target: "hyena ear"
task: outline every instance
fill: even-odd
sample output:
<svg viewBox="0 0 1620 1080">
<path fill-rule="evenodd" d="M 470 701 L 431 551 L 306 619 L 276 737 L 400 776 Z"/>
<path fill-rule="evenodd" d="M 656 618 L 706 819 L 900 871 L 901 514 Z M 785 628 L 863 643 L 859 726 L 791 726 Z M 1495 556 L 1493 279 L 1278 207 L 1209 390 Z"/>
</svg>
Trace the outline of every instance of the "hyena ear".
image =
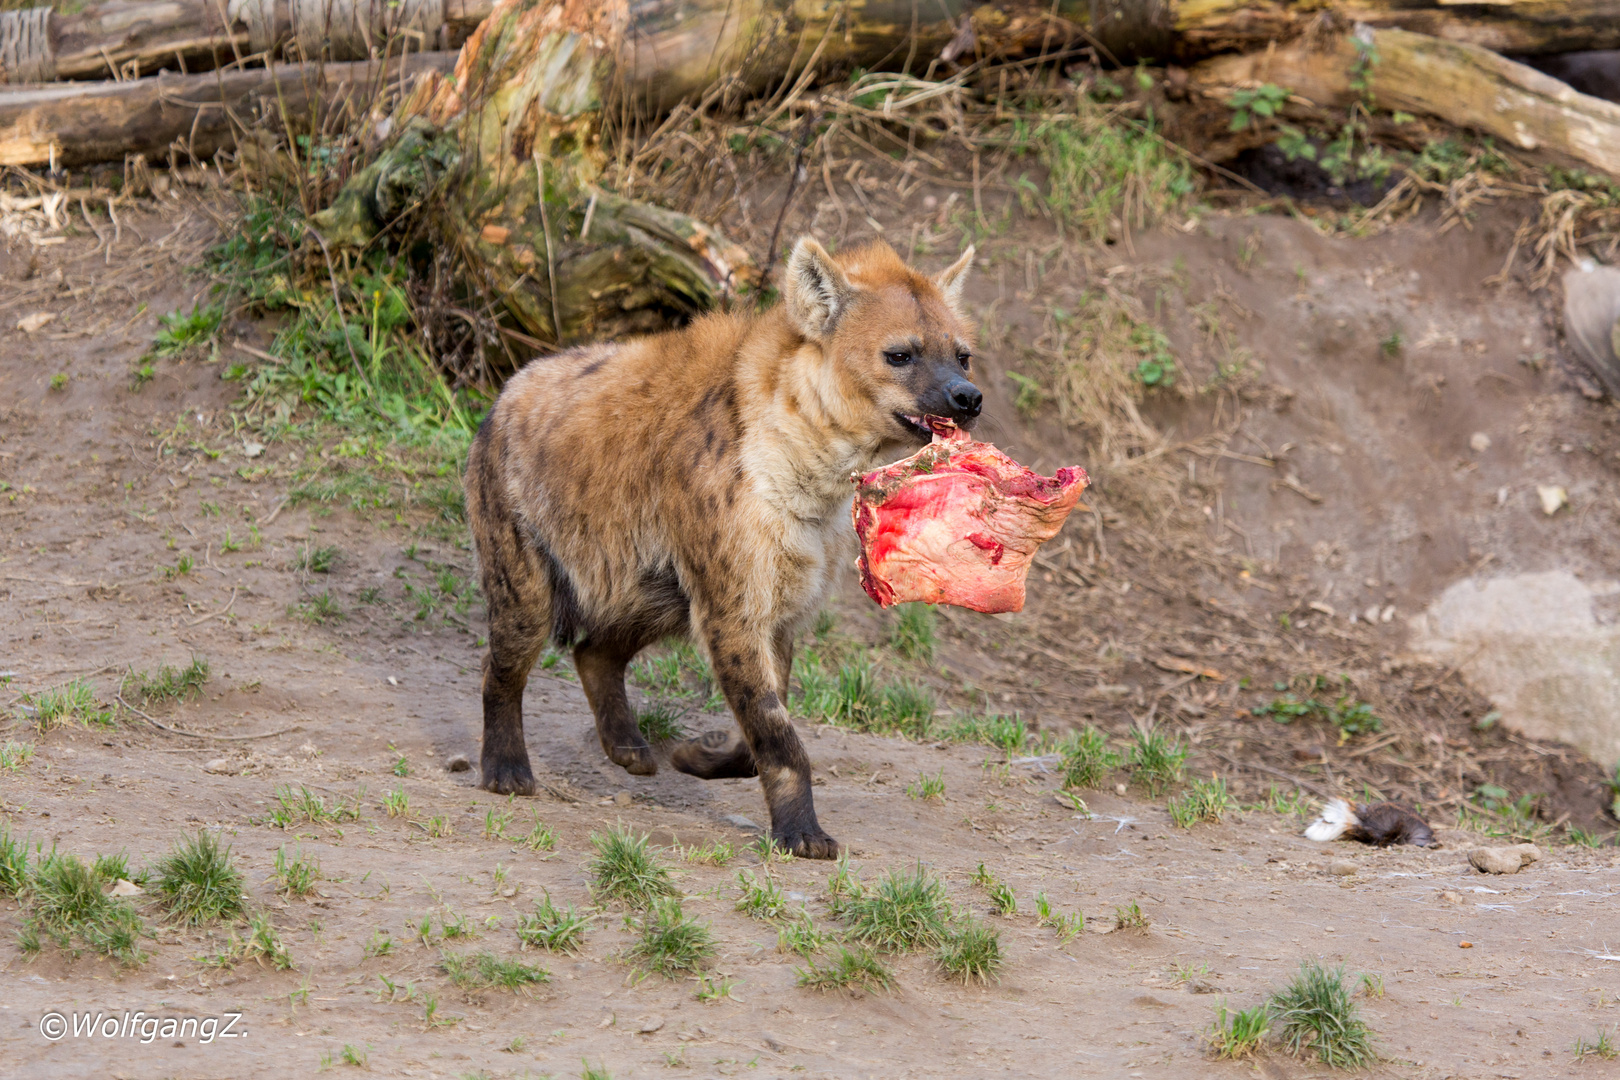
<svg viewBox="0 0 1620 1080">
<path fill-rule="evenodd" d="M 976 248 L 970 245 L 955 262 L 936 277 L 935 283 L 952 309 L 959 309 L 959 301 L 976 253 Z"/>
<path fill-rule="evenodd" d="M 853 300 L 855 289 L 842 269 L 815 239 L 805 235 L 798 240 L 788 261 L 783 291 L 789 317 L 804 336 L 812 340 L 822 340 L 830 336 L 837 322 Z"/>
</svg>

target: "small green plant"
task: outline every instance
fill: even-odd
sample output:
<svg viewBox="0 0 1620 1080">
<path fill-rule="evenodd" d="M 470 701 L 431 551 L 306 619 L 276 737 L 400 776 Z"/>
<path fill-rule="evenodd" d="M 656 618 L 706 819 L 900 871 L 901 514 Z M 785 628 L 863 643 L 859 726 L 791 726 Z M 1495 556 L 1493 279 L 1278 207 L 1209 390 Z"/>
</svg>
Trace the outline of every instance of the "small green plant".
<svg viewBox="0 0 1620 1080">
<path fill-rule="evenodd" d="M 525 946 L 543 948 L 553 952 L 576 953 L 582 948 L 584 932 L 590 921 L 589 916 L 579 914 L 575 908 L 558 909 L 547 891 L 541 900 L 535 901 L 533 913 L 520 917 L 516 930 L 517 935 Z"/>
<path fill-rule="evenodd" d="M 404 778 L 410 776 L 410 767 L 408 758 L 402 753 L 397 753 L 396 759 L 391 770 L 394 776 L 400 778 Z"/>
<path fill-rule="evenodd" d="M 1577 1038 L 1571 1050 L 1577 1060 L 1584 1060 L 1591 1055 L 1604 1060 L 1612 1060 L 1620 1055 L 1620 1050 L 1616 1049 L 1614 1038 L 1607 1029 L 1599 1029 L 1594 1039 Z"/>
<path fill-rule="evenodd" d="M 1236 90 L 1227 101 L 1228 107 L 1234 111 L 1228 130 L 1235 132 L 1245 130 L 1257 118 L 1272 118 L 1277 114 L 1290 95 L 1288 90 L 1269 83 L 1255 87 Z"/>
<path fill-rule="evenodd" d="M 831 936 L 818 929 L 807 911 L 801 910 L 800 917 L 796 920 L 784 923 L 778 930 L 778 950 L 787 953 L 794 953 L 807 958 L 831 942 Z"/>
<path fill-rule="evenodd" d="M 1565 841 L 1573 846 L 1581 846 L 1589 848 L 1598 848 L 1604 845 L 1604 838 L 1596 832 L 1589 831 L 1576 826 L 1566 826 Z M 4 766 L 4 749 L 0 747 L 0 767 Z"/>
<path fill-rule="evenodd" d="M 204 307 L 197 303 L 189 315 L 178 309 L 172 313 L 160 317 L 160 327 L 148 356 L 160 358 L 175 357 L 211 341 L 217 333 L 225 312 L 223 303 Z"/>
<path fill-rule="evenodd" d="M 930 776 L 925 773 L 920 773 L 917 780 L 907 786 L 905 790 L 908 797 L 918 800 L 925 800 L 936 799 L 944 802 L 945 790 L 945 783 L 943 777 L 943 768 L 934 776 Z"/>
<path fill-rule="evenodd" d="M 1083 729 L 1069 733 L 1058 745 L 1065 788 L 1096 788 L 1104 785 L 1112 772 L 1121 765 L 1120 754 L 1109 749 L 1106 736 L 1094 726 L 1087 725 Z"/>
<path fill-rule="evenodd" d="M 161 665 L 152 673 L 131 673 L 126 679 L 133 682 L 133 690 L 144 702 L 159 703 L 178 701 L 201 696 L 203 687 L 210 677 L 210 666 L 207 658 L 194 655 L 189 665 L 182 668 Z"/>
<path fill-rule="evenodd" d="M 757 856 L 761 862 L 767 865 L 776 862 L 784 862 L 791 861 L 794 857 L 790 851 L 780 845 L 773 836 L 766 834 L 758 837 L 747 846 L 746 850 Z"/>
<path fill-rule="evenodd" d="M 392 954 L 395 947 L 395 943 L 390 934 L 381 928 L 374 930 L 372 936 L 363 948 L 363 955 L 368 958 L 378 958 Z M 392 988 L 388 981 L 384 979 L 385 984 Z"/>
<path fill-rule="evenodd" d="M 1151 795 L 1156 798 L 1164 788 L 1180 781 L 1188 748 L 1180 739 L 1167 737 L 1154 728 L 1135 727 L 1131 731 L 1132 745 L 1129 751 L 1128 764 L 1132 773 L 1132 779 L 1148 788 Z"/>
<path fill-rule="evenodd" d="M 1341 742 L 1356 735 L 1377 733 L 1382 730 L 1382 720 L 1374 714 L 1370 704 L 1358 700 L 1352 695 L 1341 695 L 1330 703 L 1313 695 L 1302 698 L 1291 692 L 1280 695 L 1269 704 L 1251 709 L 1252 715 L 1269 717 L 1277 723 L 1288 724 L 1299 718 L 1319 717 L 1328 721 L 1340 732 Z M 1325 675 L 1303 677 L 1311 692 L 1322 692 L 1334 685 Z M 1279 690 L 1286 690 L 1290 684 L 1279 682 L 1274 685 Z M 1341 676 L 1343 686 L 1348 687 L 1350 679 Z"/>
<path fill-rule="evenodd" d="M 711 841 L 701 846 L 679 849 L 680 858 L 689 863 L 710 865 L 723 867 L 735 857 L 735 847 L 728 841 Z"/>
<path fill-rule="evenodd" d="M 475 954 L 457 954 L 447 950 L 441 953 L 440 967 L 455 985 L 464 989 L 481 989 L 494 988 L 510 990 L 515 993 L 526 992 L 530 987 L 550 981 L 550 975 L 545 969 L 525 964 L 517 960 L 502 958 L 486 950 Z"/>
<path fill-rule="evenodd" d="M 659 703 L 641 711 L 637 718 L 638 727 L 642 734 L 649 742 L 656 743 L 669 742 L 684 739 L 688 733 L 679 722 L 680 714 L 666 704 Z"/>
<path fill-rule="evenodd" d="M 997 880 L 988 887 L 989 897 L 993 908 L 997 914 L 1009 917 L 1017 914 L 1017 901 L 1015 892 L 1006 882 Z"/>
<path fill-rule="evenodd" d="M 735 909 L 757 919 L 776 919 L 786 908 L 787 900 L 779 886 L 766 874 L 762 880 L 756 878 L 752 872 L 745 870 L 739 872 L 737 879 L 742 895 L 735 905 Z"/>
<path fill-rule="evenodd" d="M 114 884 L 75 856 L 53 851 L 38 862 L 18 892 L 27 910 L 18 938 L 26 953 L 39 951 L 41 933 L 50 938 L 58 947 L 76 953 L 75 940 L 92 951 L 109 956 L 132 968 L 144 962 L 146 955 L 140 948 L 140 939 L 149 935 L 140 917 L 127 900 L 108 896 L 105 889 Z M 7 878 L 16 871 L 15 856 L 5 852 Z"/>
<path fill-rule="evenodd" d="M 1247 1010 L 1229 1010 L 1223 997 L 1216 1005 L 1214 1020 L 1205 1033 L 1212 1052 L 1218 1059 L 1239 1060 L 1256 1055 L 1271 1030 L 1270 1010 L 1264 1003 Z"/>
<path fill-rule="evenodd" d="M 613 1080 L 612 1075 L 603 1064 L 592 1066 L 587 1059 L 582 1058 L 583 1069 L 580 1075 L 580 1080 Z"/>
<path fill-rule="evenodd" d="M 870 887 L 863 887 L 841 904 L 841 912 L 849 924 L 849 938 L 890 952 L 937 947 L 944 939 L 951 914 L 944 883 L 931 875 L 919 862 L 912 874 L 901 876 L 888 872 Z"/>
<path fill-rule="evenodd" d="M 599 901 L 616 902 L 633 909 L 646 909 L 660 898 L 674 896 L 677 891 L 667 870 L 649 850 L 647 835 L 637 837 L 624 827 L 616 827 L 603 834 L 592 834 L 591 839 L 597 855 L 586 864 L 586 868 L 594 877 L 592 891 Z"/>
<path fill-rule="evenodd" d="M 322 878 L 318 861 L 311 857 L 306 859 L 300 850 L 296 850 L 290 858 L 284 846 L 277 849 L 274 862 L 274 876 L 277 883 L 277 892 L 290 897 L 304 897 L 314 892 L 316 882 Z"/>
<path fill-rule="evenodd" d="M 998 930 L 976 920 L 969 920 L 964 923 L 950 927 L 934 956 L 947 977 L 959 980 L 965 985 L 972 981 L 987 983 L 994 979 L 1002 963 Z"/>
<path fill-rule="evenodd" d="M 1381 976 L 1371 973 L 1362 973 L 1359 980 L 1363 997 L 1381 999 L 1385 997 L 1385 989 L 1384 982 Z"/>
<path fill-rule="evenodd" d="M 329 589 L 289 606 L 289 615 L 293 616 L 313 625 L 325 625 L 332 622 L 341 621 L 347 617 Z"/>
<path fill-rule="evenodd" d="M 795 970 L 799 986 L 823 991 L 858 988 L 873 992 L 889 989 L 893 984 L 893 976 L 883 962 L 871 949 L 864 947 L 840 947 L 838 954 L 822 964 L 812 964 L 805 968 Z"/>
<path fill-rule="evenodd" d="M 31 743 L 9 740 L 0 745 L 0 771 L 15 772 L 22 770 L 35 756 L 35 746 Z"/>
<path fill-rule="evenodd" d="M 679 900 L 667 897 L 654 899 L 639 922 L 630 924 L 640 932 L 639 939 L 626 950 L 626 959 L 640 968 L 644 974 L 658 973 L 670 979 L 684 973 L 696 973 L 715 951 L 711 930 L 684 916 Z"/>
<path fill-rule="evenodd" d="M 1224 813 L 1238 808 L 1236 802 L 1232 798 L 1224 780 L 1217 777 L 1209 780 L 1194 780 L 1182 798 L 1169 800 L 1168 809 L 1176 825 L 1184 829 L 1190 829 L 1199 822 L 1219 823 Z"/>
<path fill-rule="evenodd" d="M 1300 789 L 1296 788 L 1283 792 L 1274 785 L 1270 785 L 1265 800 L 1244 808 L 1249 811 L 1263 811 L 1290 816 L 1303 820 L 1311 817 L 1313 810 L 1310 801 Z"/>
<path fill-rule="evenodd" d="M 454 834 L 454 826 L 446 815 L 435 815 L 429 817 L 426 822 L 415 822 L 431 838 L 445 838 Z"/>
<path fill-rule="evenodd" d="M 1404 338 L 1400 329 L 1394 328 L 1385 338 L 1380 341 L 1380 349 L 1384 356 L 1391 358 L 1398 356 L 1402 350 Z"/>
<path fill-rule="evenodd" d="M 440 915 L 440 931 L 443 938 L 447 940 L 462 938 L 470 938 L 476 936 L 471 920 L 468 916 L 454 912 L 447 907 Z"/>
<path fill-rule="evenodd" d="M 491 808 L 486 810 L 483 823 L 483 835 L 485 839 L 499 840 L 504 838 L 504 829 L 510 824 L 513 814 L 509 811 L 501 811 Z"/>
<path fill-rule="evenodd" d="M 231 864 L 230 847 L 222 847 L 219 834 L 205 829 L 194 836 L 181 841 L 156 865 L 156 889 L 169 913 L 183 925 L 191 926 L 243 915 L 244 876 Z"/>
<path fill-rule="evenodd" d="M 302 553 L 301 568 L 313 573 L 319 573 L 326 574 L 331 572 L 341 553 L 337 547 L 333 546 L 318 548 L 312 548 L 307 544 Z"/>
<path fill-rule="evenodd" d="M 932 662 L 936 646 L 935 613 L 929 605 L 922 603 L 910 603 L 898 606 L 896 621 L 890 635 L 890 644 L 902 657 L 923 663 Z"/>
<path fill-rule="evenodd" d="M 189 554 L 181 554 L 173 567 L 163 567 L 163 574 L 165 578 L 171 580 L 189 575 L 195 567 L 194 557 Z"/>
<path fill-rule="evenodd" d="M 99 707 L 95 687 L 83 679 L 76 679 L 56 687 L 21 697 L 21 704 L 33 711 L 35 721 L 42 732 L 66 725 L 69 721 L 76 721 L 83 726 L 112 726 L 115 712 Z"/>
<path fill-rule="evenodd" d="M 50 390 L 59 391 L 63 390 L 67 387 L 69 380 L 69 376 L 63 372 L 52 375 L 49 381 Z"/>
<path fill-rule="evenodd" d="M 6 822 L 0 819 L 0 895 L 17 896 L 29 882 L 28 845 L 27 840 L 15 838 Z"/>
<path fill-rule="evenodd" d="M 1129 930 L 1146 931 L 1150 925 L 1150 921 L 1147 915 L 1141 910 L 1138 902 L 1134 900 L 1125 905 L 1114 907 L 1115 927 L 1119 930 Z"/>
<path fill-rule="evenodd" d="M 406 816 L 409 811 L 409 798 L 402 785 L 384 794 L 383 805 L 386 816 L 390 818 Z"/>
<path fill-rule="evenodd" d="M 1015 387 L 1013 405 L 1024 416 L 1033 416 L 1051 395 L 1044 390 L 1037 379 L 1008 369 L 1004 374 Z"/>
<path fill-rule="evenodd" d="M 1061 942 L 1065 943 L 1074 938 L 1084 931 L 1085 919 L 1083 912 L 1068 914 L 1058 913 L 1052 906 L 1045 892 L 1036 894 L 1035 901 L 1036 913 L 1041 925 L 1049 927 L 1056 931 Z"/>
<path fill-rule="evenodd" d="M 363 1049 L 350 1044 L 344 1044 L 340 1055 L 343 1064 L 361 1068 L 369 1068 L 369 1046 Z"/>
<path fill-rule="evenodd" d="M 537 812 L 532 812 L 532 826 L 530 831 L 522 838 L 521 843 L 532 851 L 538 852 L 554 850 L 556 845 L 556 836 L 552 827 L 542 822 Z"/>
<path fill-rule="evenodd" d="M 1288 986 L 1272 995 L 1268 1004 L 1282 1042 L 1289 1051 L 1297 1055 L 1310 1049 L 1326 1065 L 1333 1068 L 1360 1067 L 1376 1060 L 1371 1032 L 1359 1017 L 1358 1009 L 1344 983 L 1343 967 L 1327 968 L 1313 960 L 1306 960 Z"/>
<path fill-rule="evenodd" d="M 320 825 L 360 820 L 359 805 L 364 789 L 360 790 L 351 804 L 346 805 L 341 802 L 329 808 L 323 797 L 309 790 L 308 786 L 300 785 L 296 791 L 288 784 L 275 789 L 273 793 L 274 804 L 264 823 L 285 829 L 304 822 Z"/>
<path fill-rule="evenodd" d="M 734 998 L 733 991 L 738 984 L 737 981 L 723 976 L 700 972 L 697 977 L 698 984 L 695 994 L 697 1001 L 706 1004 L 714 1004 L 728 997 Z"/>
</svg>

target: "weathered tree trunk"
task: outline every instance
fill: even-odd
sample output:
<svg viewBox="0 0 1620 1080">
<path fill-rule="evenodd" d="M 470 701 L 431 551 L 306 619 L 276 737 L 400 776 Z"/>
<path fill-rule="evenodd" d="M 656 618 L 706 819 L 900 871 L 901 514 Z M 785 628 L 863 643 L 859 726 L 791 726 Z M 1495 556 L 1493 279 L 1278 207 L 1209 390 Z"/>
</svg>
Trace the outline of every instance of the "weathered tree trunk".
<svg viewBox="0 0 1620 1080">
<path fill-rule="evenodd" d="M 493 0 L 268 0 L 101 0 L 64 15 L 46 7 L 0 12 L 0 82 L 43 82 L 57 80 L 135 78 L 165 70 L 195 73 L 256 54 L 276 54 L 292 45 L 295 59 L 359 60 L 379 58 L 386 45 L 390 53 L 438 51 L 458 48 L 492 9 Z"/>
<path fill-rule="evenodd" d="M 429 53 L 383 62 L 310 63 L 182 76 L 166 74 L 128 82 L 62 83 L 0 88 L 0 164 L 73 166 L 119 160 L 132 153 L 165 158 L 170 147 L 179 142 L 182 151 L 203 159 L 233 142 L 234 133 L 268 118 L 279 121 L 284 114 L 296 121 L 309 117 L 314 107 L 331 108 L 347 97 L 363 110 L 381 90 L 406 88 L 418 74 L 447 72 L 454 64 L 455 53 Z"/>
<path fill-rule="evenodd" d="M 1283 0 L 1090 0 L 1090 28 L 1097 41 L 1125 64 L 1139 59 L 1189 62 L 1228 52 L 1248 52 L 1287 42 L 1325 24 L 1346 27 L 1360 22 L 1379 29 L 1400 29 L 1505 53 L 1541 54 L 1620 47 L 1620 0 L 1482 0 L 1473 4 L 1451 0 L 1326 0 L 1317 4 Z"/>
<path fill-rule="evenodd" d="M 1478 46 L 1448 41 L 1400 30 L 1371 31 L 1371 53 L 1377 60 L 1365 67 L 1369 89 L 1379 108 L 1430 115 L 1453 125 L 1485 132 L 1526 150 L 1545 150 L 1620 178 L 1620 105 L 1583 95 L 1558 80 Z M 1273 83 L 1322 106 L 1349 106 L 1360 94 L 1352 74 L 1364 55 L 1349 36 L 1333 35 L 1310 45 L 1303 43 L 1248 55 L 1216 58 L 1195 66 L 1190 73 L 1192 85 L 1221 94 L 1228 88 Z"/>
</svg>

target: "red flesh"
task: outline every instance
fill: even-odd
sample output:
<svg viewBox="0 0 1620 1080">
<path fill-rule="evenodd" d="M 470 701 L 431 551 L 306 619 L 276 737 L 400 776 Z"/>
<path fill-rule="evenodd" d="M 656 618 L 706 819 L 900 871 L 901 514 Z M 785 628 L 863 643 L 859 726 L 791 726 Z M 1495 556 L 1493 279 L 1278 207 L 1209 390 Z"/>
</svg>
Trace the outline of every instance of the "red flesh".
<svg viewBox="0 0 1620 1080">
<path fill-rule="evenodd" d="M 1063 468 L 1053 477 L 1041 477 L 986 443 L 975 442 L 948 421 L 930 417 L 926 420 L 936 440 L 911 457 L 858 478 L 852 519 L 862 548 L 859 564 L 863 587 L 883 608 L 905 602 L 945 603 L 990 613 L 1022 610 L 1025 596 L 1024 581 L 1034 550 L 1057 533 L 1090 480 L 1082 468 Z"/>
</svg>

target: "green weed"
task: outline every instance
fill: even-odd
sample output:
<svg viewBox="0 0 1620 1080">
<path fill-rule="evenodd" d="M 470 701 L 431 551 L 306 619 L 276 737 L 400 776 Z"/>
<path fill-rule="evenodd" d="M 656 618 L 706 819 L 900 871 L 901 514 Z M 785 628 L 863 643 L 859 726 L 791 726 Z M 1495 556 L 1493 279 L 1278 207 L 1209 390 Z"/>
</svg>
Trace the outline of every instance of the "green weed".
<svg viewBox="0 0 1620 1080">
<path fill-rule="evenodd" d="M 679 856 L 688 863 L 709 865 L 723 867 L 735 857 L 734 845 L 726 841 L 711 841 L 699 847 L 689 847 L 677 849 Z"/>
<path fill-rule="evenodd" d="M 218 331 L 225 312 L 224 304 L 211 305 L 206 307 L 196 304 L 189 315 L 178 309 L 172 313 L 160 317 L 160 327 L 148 356 L 159 358 L 169 358 L 178 356 L 212 341 Z"/>
<path fill-rule="evenodd" d="M 1017 913 L 1017 905 L 1016 894 L 1010 885 L 1003 881 L 998 880 L 992 883 L 988 888 L 989 897 L 992 905 L 997 914 L 1010 917 Z"/>
<path fill-rule="evenodd" d="M 1216 1005 L 1214 1019 L 1205 1034 L 1211 1049 L 1217 1059 L 1238 1060 L 1257 1054 L 1271 1030 L 1271 1020 L 1269 1006 L 1262 1004 L 1243 1011 L 1229 1010 L 1223 997 Z"/>
<path fill-rule="evenodd" d="M 1343 982 L 1344 967 L 1327 968 L 1308 959 L 1288 986 L 1272 995 L 1268 1003 L 1280 1037 L 1288 1050 L 1296 1055 L 1311 1049 L 1324 1064 L 1334 1068 L 1361 1067 L 1376 1061 L 1371 1032 L 1359 1017 L 1358 1009 Z"/>
<path fill-rule="evenodd" d="M 735 999 L 733 992 L 739 981 L 722 976 L 701 972 L 697 976 L 697 988 L 694 995 L 698 1001 L 705 1004 L 713 1004 L 729 997 Z"/>
<path fill-rule="evenodd" d="M 669 706 L 661 704 L 656 704 L 639 712 L 637 718 L 638 727 L 642 734 L 649 742 L 656 743 L 670 742 L 686 738 L 687 732 L 679 722 L 680 714 Z"/>
<path fill-rule="evenodd" d="M 21 703 L 33 712 L 33 718 L 41 731 L 48 731 L 74 721 L 84 726 L 112 726 L 115 713 L 110 709 L 102 709 L 98 704 L 96 691 L 93 685 L 83 679 L 76 679 L 57 687 L 22 696 Z"/>
<path fill-rule="evenodd" d="M 1225 780 L 1213 777 L 1210 781 L 1194 780 L 1182 798 L 1169 800 L 1168 809 L 1176 825 L 1184 829 L 1190 829 L 1199 822 L 1220 823 L 1225 812 L 1237 809 L 1237 804 L 1230 795 Z"/>
<path fill-rule="evenodd" d="M 35 744 L 19 741 L 9 740 L 0 745 L 0 771 L 17 772 L 23 769 L 35 756 Z"/>
<path fill-rule="evenodd" d="M 893 976 L 885 964 L 871 949 L 864 947 L 841 947 L 837 955 L 823 964 L 813 964 L 795 971 L 799 986 L 823 991 L 858 988 L 873 992 L 889 989 L 893 984 Z"/>
<path fill-rule="evenodd" d="M 274 872 L 278 892 L 289 897 L 304 897 L 314 892 L 316 882 L 322 878 L 318 861 L 313 858 L 304 858 L 301 851 L 296 851 L 290 859 L 284 846 L 278 848 L 275 855 Z"/>
<path fill-rule="evenodd" d="M 230 847 L 222 847 L 219 834 L 205 829 L 176 844 L 169 854 L 158 862 L 155 869 L 155 887 L 169 913 L 183 925 L 192 926 L 223 919 L 233 919 L 244 915 L 243 900 L 244 881 L 242 873 L 232 865 Z"/>
<path fill-rule="evenodd" d="M 1616 1048 L 1614 1038 L 1607 1029 L 1599 1029 L 1594 1039 L 1577 1038 L 1571 1049 L 1577 1060 L 1584 1060 L 1590 1056 L 1611 1061 L 1620 1055 Z"/>
<path fill-rule="evenodd" d="M 14 837 L 7 822 L 0 821 L 0 895 L 17 896 L 27 885 L 29 878 L 28 841 Z"/>
<path fill-rule="evenodd" d="M 552 827 L 542 822 L 539 817 L 537 812 L 532 812 L 532 828 L 520 841 L 523 845 L 536 852 L 554 850 L 556 846 L 556 836 Z"/>
<path fill-rule="evenodd" d="M 169 665 L 160 665 L 155 671 L 148 673 L 131 673 L 125 678 L 134 682 L 134 691 L 144 702 L 161 703 L 199 697 L 210 676 L 210 666 L 207 658 L 194 655 L 189 665 L 182 668 L 176 668 Z"/>
<path fill-rule="evenodd" d="M 617 902 L 633 909 L 646 909 L 660 898 L 674 896 L 677 892 L 668 871 L 648 849 L 648 836 L 636 837 L 623 827 L 616 827 L 603 834 L 592 834 L 591 839 L 597 855 L 585 865 L 594 878 L 592 891 L 599 901 Z"/>
<path fill-rule="evenodd" d="M 1049 927 L 1056 931 L 1061 942 L 1066 943 L 1084 931 L 1085 919 L 1083 912 L 1068 914 L 1058 913 L 1052 906 L 1045 892 L 1039 892 L 1035 898 L 1036 914 L 1041 925 Z"/>
<path fill-rule="evenodd" d="M 800 917 L 796 920 L 784 923 L 778 930 L 778 950 L 787 953 L 794 953 L 807 958 L 831 942 L 831 936 L 817 928 L 807 911 L 801 910 Z"/>
<path fill-rule="evenodd" d="M 1129 751 L 1128 764 L 1132 772 L 1132 779 L 1143 784 L 1153 797 L 1157 797 L 1162 789 L 1180 781 L 1188 747 L 1178 738 L 1169 738 L 1156 729 L 1135 727 L 1131 731 L 1132 745 Z"/>
<path fill-rule="evenodd" d="M 929 605 L 921 603 L 901 604 L 896 610 L 897 617 L 889 639 L 893 648 L 903 657 L 923 663 L 932 662 L 936 646 L 935 613 Z"/>
<path fill-rule="evenodd" d="M 409 798 L 402 785 L 384 794 L 383 805 L 386 816 L 390 818 L 405 816 L 409 813 Z"/>
<path fill-rule="evenodd" d="M 947 977 L 959 980 L 965 985 L 972 981 L 987 983 L 994 979 L 1002 964 L 999 936 L 999 930 L 974 920 L 951 926 L 935 954 L 936 960 Z"/>
<path fill-rule="evenodd" d="M 547 890 L 541 900 L 535 902 L 533 913 L 520 917 L 516 930 L 518 937 L 525 945 L 565 953 L 578 953 L 582 947 L 584 932 L 590 921 L 590 917 L 579 913 L 571 906 L 566 909 L 557 909 Z"/>
<path fill-rule="evenodd" d="M 748 870 L 739 871 L 737 879 L 742 895 L 735 905 L 735 909 L 757 919 L 776 919 L 786 908 L 787 900 L 779 886 L 766 874 L 763 880 L 758 879 Z"/>
<path fill-rule="evenodd" d="M 872 663 L 862 658 L 842 665 L 836 672 L 829 672 L 817 654 L 808 651 L 795 660 L 794 676 L 801 690 L 790 701 L 793 710 L 803 715 L 860 731 L 879 733 L 896 733 L 915 738 L 925 737 L 932 725 L 935 700 L 926 688 L 910 683 L 880 684 Z"/>
<path fill-rule="evenodd" d="M 944 939 L 951 914 L 943 882 L 929 874 L 919 862 L 911 874 L 899 877 L 889 871 L 874 884 L 849 895 L 842 905 L 841 913 L 849 925 L 849 938 L 891 952 L 938 946 Z"/>
<path fill-rule="evenodd" d="M 112 957 L 128 967 L 139 966 L 148 957 L 140 948 L 141 937 L 149 936 L 139 915 L 127 900 L 108 896 L 105 890 L 113 883 L 74 856 L 53 851 L 38 862 L 18 894 L 27 909 L 20 937 L 27 951 L 38 951 L 40 933 L 52 939 L 59 948 L 76 952 L 75 940 L 88 949 Z"/>
<path fill-rule="evenodd" d="M 1058 746 L 1063 773 L 1063 785 L 1067 788 L 1096 788 L 1104 786 L 1112 772 L 1121 766 L 1120 754 L 1109 749 L 1106 736 L 1094 726 L 1088 725 L 1082 729 L 1068 733 Z"/>
<path fill-rule="evenodd" d="M 363 949 L 363 955 L 368 958 L 378 958 L 392 954 L 396 945 L 390 934 L 379 928 L 374 931 L 372 936 Z M 387 980 L 383 980 L 387 986 Z"/>
<path fill-rule="evenodd" d="M 667 897 L 653 900 L 640 921 L 632 924 L 640 933 L 639 939 L 626 950 L 626 958 L 646 973 L 657 973 L 669 978 L 699 971 L 704 962 L 715 953 L 711 930 L 684 916 L 679 900 Z"/>
<path fill-rule="evenodd" d="M 353 800 L 347 805 L 341 802 L 328 808 L 324 798 L 301 784 L 296 791 L 288 784 L 275 789 L 273 793 L 274 804 L 263 823 L 285 829 L 304 822 L 320 825 L 360 820 L 359 808 L 365 788 L 360 788 Z"/>
<path fill-rule="evenodd" d="M 1049 171 L 1049 201 L 1053 209 L 1078 228 L 1084 238 L 1100 245 L 1112 231 L 1142 229 L 1156 219 L 1177 209 L 1196 189 L 1196 178 L 1190 166 L 1157 138 L 1152 121 L 1138 122 L 1126 118 L 1082 95 L 1078 95 L 1073 112 L 1065 112 L 1035 129 L 1034 140 Z"/>
<path fill-rule="evenodd" d="M 330 623 L 344 620 L 346 615 L 329 589 L 288 606 L 288 614 L 313 625 L 326 625 Z"/>
<path fill-rule="evenodd" d="M 905 792 L 910 798 L 921 800 L 937 799 L 943 802 L 946 788 L 943 776 L 943 768 L 934 776 L 930 776 L 925 773 L 920 773 L 917 781 L 907 785 Z"/>
<path fill-rule="evenodd" d="M 1115 928 L 1119 930 L 1129 930 L 1146 931 L 1150 925 L 1150 921 L 1147 915 L 1141 911 L 1138 901 L 1132 901 L 1125 905 L 1115 907 Z"/>
<path fill-rule="evenodd" d="M 504 989 L 517 993 L 526 991 L 532 986 L 550 981 L 550 975 L 545 969 L 525 964 L 520 961 L 498 957 L 492 952 L 484 951 L 474 954 L 457 954 L 447 950 L 441 953 L 440 967 L 455 985 L 464 989 Z"/>
</svg>

